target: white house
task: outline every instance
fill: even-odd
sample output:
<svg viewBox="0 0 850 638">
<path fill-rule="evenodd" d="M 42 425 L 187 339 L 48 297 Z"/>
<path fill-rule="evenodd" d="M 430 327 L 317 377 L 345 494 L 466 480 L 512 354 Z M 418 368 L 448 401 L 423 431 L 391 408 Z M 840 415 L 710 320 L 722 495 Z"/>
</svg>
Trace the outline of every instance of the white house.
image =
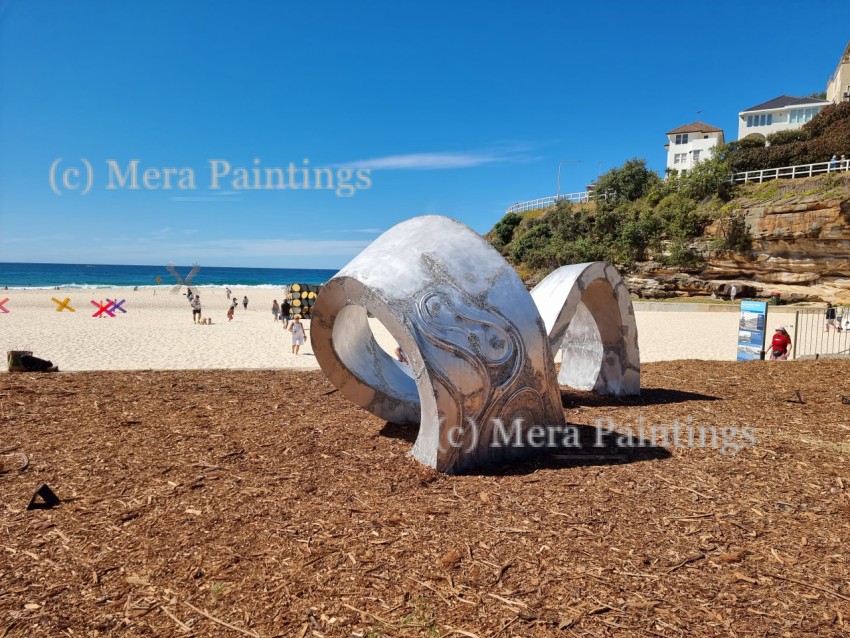
<svg viewBox="0 0 850 638">
<path fill-rule="evenodd" d="M 800 128 L 831 102 L 817 98 L 807 97 L 798 97 L 783 95 L 745 110 L 739 113 L 739 121 L 738 140 L 742 139 L 752 134 L 756 134 L 766 137 L 775 132 Z"/>
<path fill-rule="evenodd" d="M 850 43 L 849 41 L 841 59 L 834 73 L 828 82 L 826 93 L 826 100 L 837 104 L 837 103 L 850 101 Z"/>
<path fill-rule="evenodd" d="M 700 161 L 710 156 L 710 149 L 724 142 L 724 132 L 720 129 L 698 121 L 667 132 L 668 144 L 664 145 L 667 150 L 667 170 L 685 171 L 689 170 Z"/>
</svg>

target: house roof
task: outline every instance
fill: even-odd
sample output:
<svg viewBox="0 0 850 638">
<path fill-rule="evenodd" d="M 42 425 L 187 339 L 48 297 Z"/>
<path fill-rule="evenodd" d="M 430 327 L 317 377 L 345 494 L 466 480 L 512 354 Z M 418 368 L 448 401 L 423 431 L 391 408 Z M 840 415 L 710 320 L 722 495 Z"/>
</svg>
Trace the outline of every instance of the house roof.
<svg viewBox="0 0 850 638">
<path fill-rule="evenodd" d="M 693 123 L 681 126 L 668 132 L 667 135 L 686 133 L 701 133 L 718 132 L 723 133 L 723 130 L 700 122 L 693 122 Z"/>
<path fill-rule="evenodd" d="M 742 113 L 768 110 L 784 108 L 791 106 L 808 105 L 812 104 L 819 105 L 826 105 L 831 103 L 820 98 L 804 97 L 798 97 L 783 95 L 744 110 Z"/>
</svg>

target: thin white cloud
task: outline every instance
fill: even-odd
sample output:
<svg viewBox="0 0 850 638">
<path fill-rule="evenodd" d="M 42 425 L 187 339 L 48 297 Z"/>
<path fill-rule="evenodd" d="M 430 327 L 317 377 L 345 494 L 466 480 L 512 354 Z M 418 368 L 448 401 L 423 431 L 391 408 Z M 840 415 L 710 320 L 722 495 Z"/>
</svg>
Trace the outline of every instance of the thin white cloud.
<svg viewBox="0 0 850 638">
<path fill-rule="evenodd" d="M 497 148 L 467 152 L 433 152 L 393 155 L 349 162 L 344 166 L 351 166 L 376 170 L 431 170 L 469 168 L 492 164 L 517 163 L 523 163 L 533 160 L 524 152 L 528 149 L 518 147 L 511 148 Z"/>
</svg>

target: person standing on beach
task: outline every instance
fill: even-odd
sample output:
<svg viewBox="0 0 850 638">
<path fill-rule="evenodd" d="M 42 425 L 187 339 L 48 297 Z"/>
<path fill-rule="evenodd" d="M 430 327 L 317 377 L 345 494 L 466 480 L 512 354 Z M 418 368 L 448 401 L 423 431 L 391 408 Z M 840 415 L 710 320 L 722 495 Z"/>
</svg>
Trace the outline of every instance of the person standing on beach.
<svg viewBox="0 0 850 638">
<path fill-rule="evenodd" d="M 280 318 L 284 325 L 283 324 L 284 329 L 287 329 L 289 325 L 289 319 L 291 310 L 291 306 L 288 299 L 284 298 L 280 306 Z"/>
<path fill-rule="evenodd" d="M 202 308 L 199 296 L 195 296 L 191 301 L 191 304 L 194 324 L 201 322 L 201 314 Z"/>
<path fill-rule="evenodd" d="M 828 332 L 830 328 L 836 329 L 836 309 L 832 306 L 831 302 L 827 302 L 827 305 L 825 313 L 825 324 L 824 331 Z"/>
<path fill-rule="evenodd" d="M 274 301 L 273 299 L 272 312 L 274 318 L 274 321 L 278 321 L 280 310 L 280 308 L 276 299 Z"/>
<path fill-rule="evenodd" d="M 732 284 L 730 291 L 730 298 L 733 303 L 734 303 L 736 295 L 737 295 L 737 289 L 736 285 Z"/>
<path fill-rule="evenodd" d="M 302 315 L 296 314 L 293 322 L 289 328 L 289 330 L 292 334 L 292 353 L 297 355 L 301 346 L 305 340 L 305 329 L 300 320 Z"/>
<path fill-rule="evenodd" d="M 227 311 L 227 315 L 228 321 L 232 321 L 234 315 L 234 311 L 235 305 L 230 305 Z"/>
<path fill-rule="evenodd" d="M 788 354 L 792 344 L 788 333 L 784 326 L 777 327 L 771 343 L 771 360 L 787 360 Z"/>
<path fill-rule="evenodd" d="M 232 291 L 231 290 L 229 287 L 226 287 L 226 296 L 228 300 L 231 298 Z"/>
<path fill-rule="evenodd" d="M 247 296 L 244 296 L 242 301 L 244 309 L 247 310 L 248 304 L 248 300 Z"/>
</svg>

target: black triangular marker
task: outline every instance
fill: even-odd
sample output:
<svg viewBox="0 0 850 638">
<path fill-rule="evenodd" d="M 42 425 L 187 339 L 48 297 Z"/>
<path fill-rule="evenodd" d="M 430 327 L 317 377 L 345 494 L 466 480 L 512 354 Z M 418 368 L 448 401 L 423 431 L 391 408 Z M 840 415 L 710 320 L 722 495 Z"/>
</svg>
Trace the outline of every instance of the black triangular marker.
<svg viewBox="0 0 850 638">
<path fill-rule="evenodd" d="M 50 509 L 61 502 L 54 492 L 49 488 L 47 484 L 42 484 L 35 493 L 27 507 L 27 510 L 40 509 Z M 39 496 L 41 500 L 39 502 Z"/>
</svg>

